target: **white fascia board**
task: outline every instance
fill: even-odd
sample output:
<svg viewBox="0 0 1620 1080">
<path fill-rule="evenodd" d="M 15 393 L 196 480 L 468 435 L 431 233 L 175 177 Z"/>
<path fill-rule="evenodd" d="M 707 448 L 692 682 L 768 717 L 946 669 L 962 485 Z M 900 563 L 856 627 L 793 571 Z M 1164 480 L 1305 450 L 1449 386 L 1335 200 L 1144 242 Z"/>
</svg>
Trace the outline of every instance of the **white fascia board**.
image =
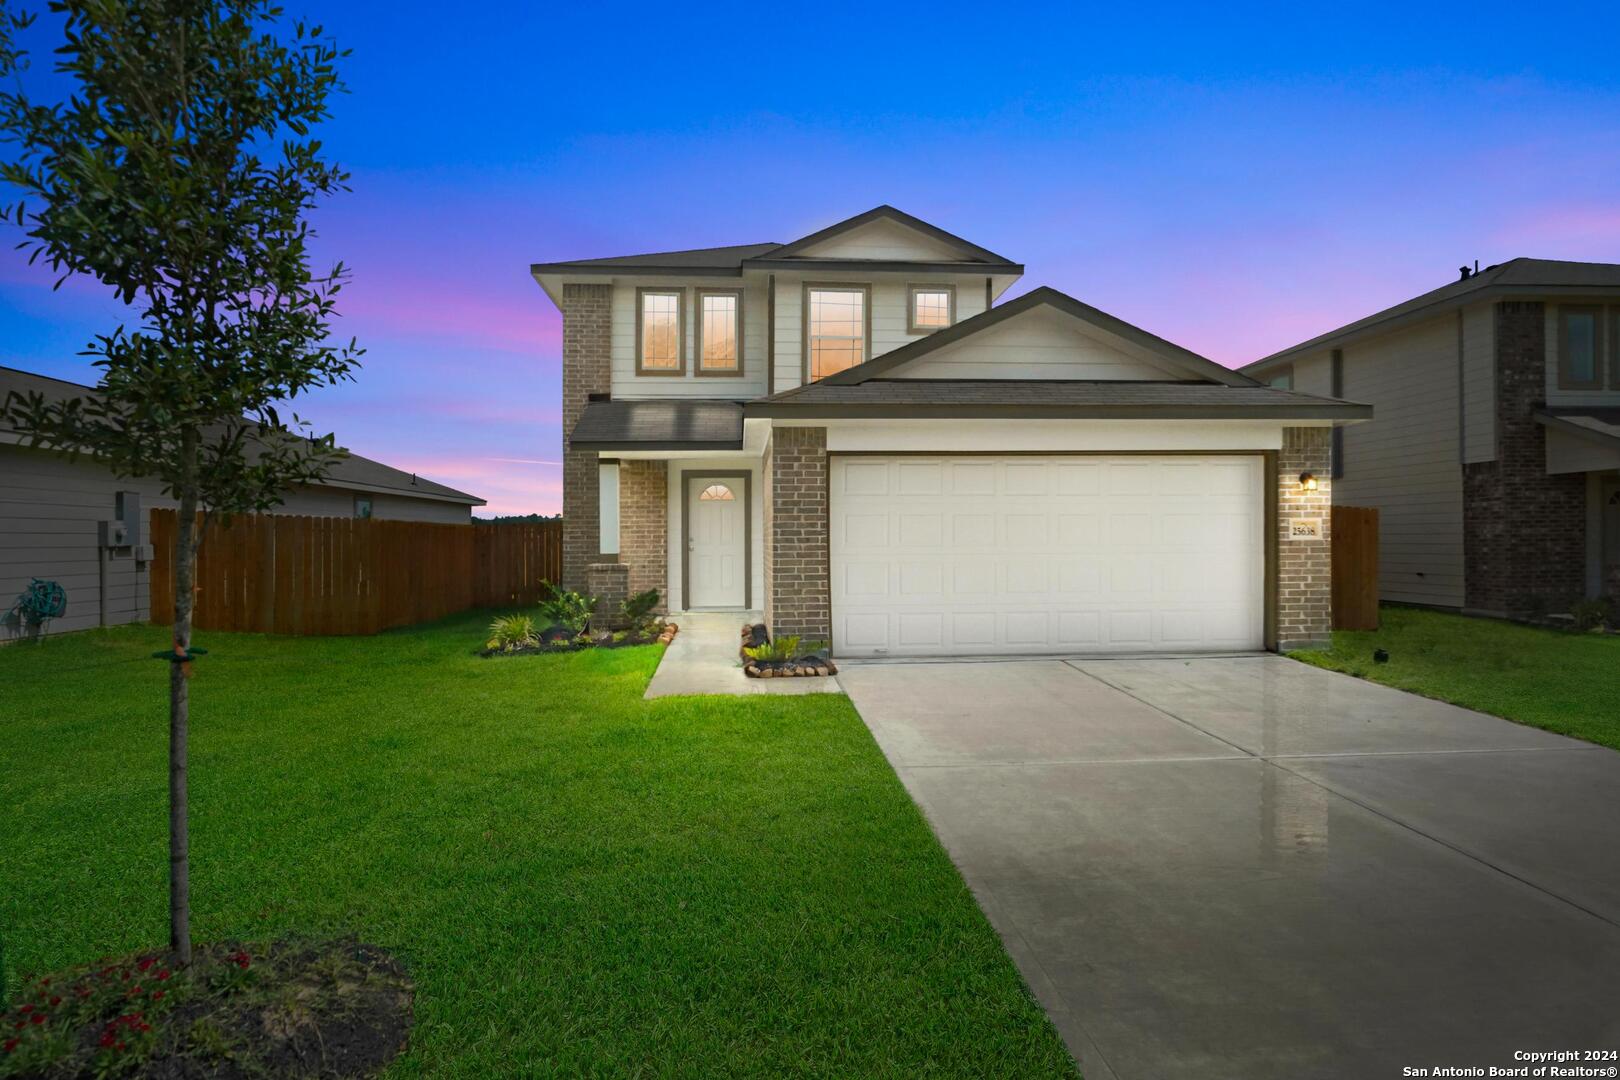
<svg viewBox="0 0 1620 1080">
<path fill-rule="evenodd" d="M 1311 424 L 1245 420 L 1188 421 L 1104 420 L 1036 420 L 857 420 L 791 421 L 782 426 L 826 426 L 829 451 L 923 452 L 956 453 L 1028 451 L 1065 452 L 1280 450 L 1284 428 Z"/>
</svg>

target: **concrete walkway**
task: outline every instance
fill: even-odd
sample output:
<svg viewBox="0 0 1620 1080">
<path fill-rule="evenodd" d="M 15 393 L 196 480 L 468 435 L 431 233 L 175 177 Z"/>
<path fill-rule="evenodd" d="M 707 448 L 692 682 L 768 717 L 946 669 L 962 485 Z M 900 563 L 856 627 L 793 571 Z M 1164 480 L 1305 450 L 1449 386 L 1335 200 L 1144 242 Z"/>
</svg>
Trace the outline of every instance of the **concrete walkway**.
<svg viewBox="0 0 1620 1080">
<path fill-rule="evenodd" d="M 759 612 L 682 612 L 668 617 L 679 625 L 679 632 L 667 650 L 644 695 L 647 699 L 676 695 L 725 694 L 733 695 L 773 694 L 842 693 L 837 677 L 819 677 L 751 679 L 744 675 L 738 655 L 741 628 L 744 624 L 762 621 Z"/>
<path fill-rule="evenodd" d="M 1409 1068 L 1517 1066 L 1515 1051 L 1620 1047 L 1620 753 L 1275 657 L 845 665 L 839 678 L 1091 1080 L 1378 1080 Z"/>
</svg>

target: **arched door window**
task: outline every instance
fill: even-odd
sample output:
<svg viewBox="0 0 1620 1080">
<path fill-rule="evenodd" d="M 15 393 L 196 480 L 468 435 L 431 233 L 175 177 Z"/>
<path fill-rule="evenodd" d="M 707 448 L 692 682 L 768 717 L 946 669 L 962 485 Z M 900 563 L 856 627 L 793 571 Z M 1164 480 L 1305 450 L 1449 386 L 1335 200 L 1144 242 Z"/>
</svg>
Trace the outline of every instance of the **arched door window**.
<svg viewBox="0 0 1620 1080">
<path fill-rule="evenodd" d="M 700 493 L 699 501 L 734 501 L 734 494 L 726 484 L 710 484 Z"/>
</svg>

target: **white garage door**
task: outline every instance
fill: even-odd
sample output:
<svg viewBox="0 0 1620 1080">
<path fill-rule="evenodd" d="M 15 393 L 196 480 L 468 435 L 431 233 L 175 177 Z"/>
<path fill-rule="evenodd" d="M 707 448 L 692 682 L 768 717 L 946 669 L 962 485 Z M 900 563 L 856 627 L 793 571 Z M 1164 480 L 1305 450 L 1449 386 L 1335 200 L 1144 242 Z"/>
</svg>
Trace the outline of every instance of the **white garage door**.
<svg viewBox="0 0 1620 1080">
<path fill-rule="evenodd" d="M 1257 649 L 1263 647 L 1264 571 L 1263 462 L 1259 456 L 1065 456 L 951 457 L 834 455 L 830 475 L 830 553 L 834 649 L 841 656 L 1176 652 Z"/>
</svg>

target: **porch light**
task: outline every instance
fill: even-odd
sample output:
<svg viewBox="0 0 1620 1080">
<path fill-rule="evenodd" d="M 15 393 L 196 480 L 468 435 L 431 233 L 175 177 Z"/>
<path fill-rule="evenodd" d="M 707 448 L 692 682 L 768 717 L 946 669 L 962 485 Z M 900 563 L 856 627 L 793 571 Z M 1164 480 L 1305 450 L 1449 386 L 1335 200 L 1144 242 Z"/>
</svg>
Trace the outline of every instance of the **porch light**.
<svg viewBox="0 0 1620 1080">
<path fill-rule="evenodd" d="M 1299 477 L 1299 483 L 1302 490 L 1310 492 L 1318 490 L 1318 481 L 1312 472 L 1302 472 Z"/>
</svg>

